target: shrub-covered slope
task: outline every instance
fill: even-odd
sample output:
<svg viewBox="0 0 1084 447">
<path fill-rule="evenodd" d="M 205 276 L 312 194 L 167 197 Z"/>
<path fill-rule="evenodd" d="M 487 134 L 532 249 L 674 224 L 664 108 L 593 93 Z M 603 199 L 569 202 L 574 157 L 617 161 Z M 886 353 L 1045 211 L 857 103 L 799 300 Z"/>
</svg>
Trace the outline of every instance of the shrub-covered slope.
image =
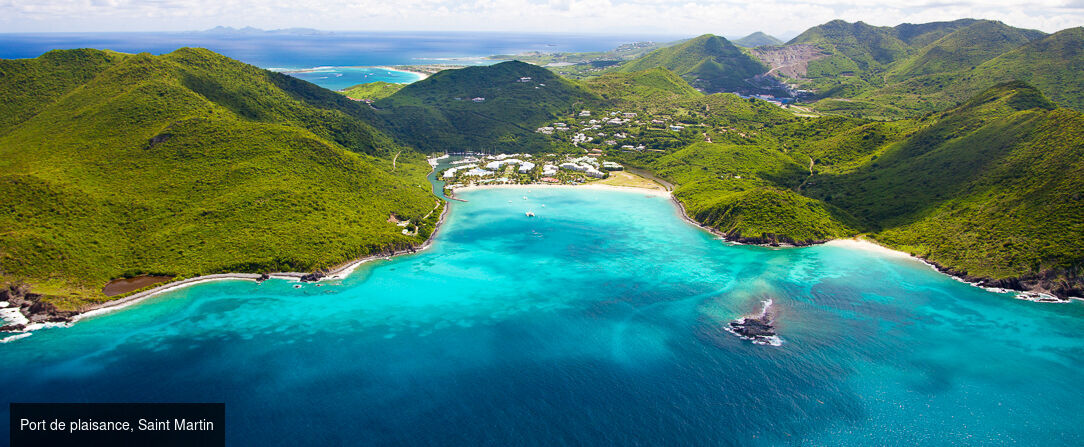
<svg viewBox="0 0 1084 447">
<path fill-rule="evenodd" d="M 751 48 L 759 46 L 772 45 L 779 45 L 783 44 L 783 41 L 770 35 L 758 31 L 733 41 L 735 45 L 743 47 Z"/>
<path fill-rule="evenodd" d="M 881 104 L 894 104 L 914 113 L 937 111 L 960 104 L 969 98 L 998 83 L 1016 80 L 1024 81 L 1036 87 L 1058 105 L 1084 111 L 1084 77 L 1078 75 L 1084 71 L 1084 28 L 1079 27 L 1061 31 L 1014 48 L 977 65 L 968 66 L 959 70 L 912 77 L 863 95 L 860 99 Z M 978 42 L 983 45 L 990 44 L 993 40 L 987 39 Z"/>
<path fill-rule="evenodd" d="M 354 99 L 378 100 L 389 96 L 403 88 L 404 84 L 391 83 L 380 81 L 375 82 L 355 85 L 342 90 L 341 92 L 348 97 Z"/>
<path fill-rule="evenodd" d="M 561 78 L 544 68 L 516 61 L 511 61 L 494 65 L 442 71 L 426 79 L 410 84 L 394 94 L 375 103 L 386 128 L 400 140 L 424 151 L 486 150 L 516 152 L 546 150 L 549 146 L 548 140 L 534 132 L 537 128 L 584 105 L 596 102 L 598 97 L 580 85 Z"/>
<path fill-rule="evenodd" d="M 360 119 L 372 113 L 348 98 L 296 79 L 249 66 L 205 50 L 182 49 L 166 55 L 126 55 L 88 50 L 52 52 L 36 60 L 0 60 L 0 95 L 7 104 L 26 103 L 12 113 L 23 118 L 0 127 L 0 239 L 0 263 L 4 280 L 23 280 L 65 309 L 107 299 L 99 290 L 107 281 L 125 275 L 151 273 L 184 276 L 233 271 L 305 271 L 330 266 L 389 247 L 418 243 L 422 238 L 400 234 L 400 228 L 386 222 L 390 213 L 405 217 L 426 215 L 435 204 L 423 175 L 429 170 L 420 155 L 400 147 Z M 34 83 L 20 81 L 27 77 L 41 78 Z M 399 153 L 394 170 L 391 159 Z"/>
<path fill-rule="evenodd" d="M 804 193 L 839 207 L 860 219 L 876 239 L 962 272 L 995 280 L 1044 279 L 1043 287 L 1065 294 L 1067 290 L 1084 288 L 1084 237 L 1084 117 L 1078 112 L 1057 108 L 1034 88 L 1018 82 L 998 85 L 955 109 L 929 118 L 912 136 L 885 148 L 878 158 L 845 175 L 821 176 Z"/>
<path fill-rule="evenodd" d="M 693 218 L 740 241 L 805 243 L 864 234 L 894 248 L 905 250 L 991 285 L 1046 289 L 1062 296 L 1084 294 L 1084 128 L 1084 117 L 1079 112 L 1057 107 L 1032 86 L 1012 81 L 987 90 L 960 107 L 919 120 L 881 122 L 835 116 L 806 119 L 755 111 L 759 102 L 737 100 L 726 108 L 712 107 L 719 115 L 700 116 L 697 121 L 716 124 L 703 130 L 705 139 L 659 155 L 627 156 L 630 164 L 644 166 L 677 185 L 673 192 Z M 722 94 L 684 101 L 684 110 L 701 110 L 694 105 Z"/>
<path fill-rule="evenodd" d="M 708 34 L 700 36 L 680 44 L 656 50 L 644 56 L 621 65 L 617 70 L 624 72 L 642 71 L 658 67 L 663 67 L 679 75 L 694 87 L 709 92 L 744 90 L 749 87 L 745 80 L 766 72 L 768 68 L 723 37 Z"/>
<path fill-rule="evenodd" d="M 634 110 L 659 110 L 669 108 L 686 100 L 698 98 L 704 95 L 692 87 L 683 79 L 667 69 L 661 67 L 638 72 L 608 74 L 583 81 L 583 85 L 600 97 L 599 105 Z"/>
<path fill-rule="evenodd" d="M 971 68 L 1000 55 L 1037 39 L 1042 39 L 1046 35 L 1039 31 L 1010 27 L 1000 22 L 983 20 L 953 32 L 922 48 L 913 56 L 892 67 L 886 74 L 886 81 L 896 82 L 930 74 L 952 72 Z"/>
</svg>

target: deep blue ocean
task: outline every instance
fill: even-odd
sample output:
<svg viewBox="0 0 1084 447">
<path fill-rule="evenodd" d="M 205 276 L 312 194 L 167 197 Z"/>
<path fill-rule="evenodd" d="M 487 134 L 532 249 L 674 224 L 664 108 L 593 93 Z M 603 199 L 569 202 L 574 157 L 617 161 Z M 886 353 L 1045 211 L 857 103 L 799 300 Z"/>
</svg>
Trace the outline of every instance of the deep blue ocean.
<svg viewBox="0 0 1084 447">
<path fill-rule="evenodd" d="M 431 249 L 418 254 L 364 264 L 347 279 L 301 286 L 285 280 L 208 282 L 166 293 L 126 309 L 0 345 L 0 401 L 225 401 L 229 445 L 827 445 L 1084 445 L 1084 303 L 1046 304 L 1018 300 L 958 282 L 911 258 L 837 245 L 777 249 L 730 245 L 681 220 L 670 200 L 634 192 L 534 188 L 463 191 Z M 722 330 L 732 319 L 756 313 L 767 298 L 776 305 L 781 346 L 758 346 Z M 7 406 L 0 406 L 0 425 L 8 424 Z"/>
<path fill-rule="evenodd" d="M 264 68 L 280 70 L 294 70 L 324 67 L 321 74 L 300 73 L 296 76 L 327 88 L 338 89 L 361 83 L 379 81 L 403 83 L 418 79 L 411 75 L 383 70 L 360 70 L 344 67 L 368 67 L 394 65 L 445 64 L 477 65 L 499 62 L 483 58 L 494 55 L 519 53 L 528 51 L 561 52 L 602 51 L 612 49 L 622 44 L 643 41 L 668 42 L 691 36 L 564 34 L 519 34 L 488 32 L 323 32 L 282 34 L 258 33 L 179 32 L 175 33 L 44 33 L 0 34 L 0 58 L 32 58 L 52 49 L 89 48 L 107 49 L 130 53 L 147 52 L 161 55 L 182 47 L 204 47 L 244 62 Z"/>
</svg>

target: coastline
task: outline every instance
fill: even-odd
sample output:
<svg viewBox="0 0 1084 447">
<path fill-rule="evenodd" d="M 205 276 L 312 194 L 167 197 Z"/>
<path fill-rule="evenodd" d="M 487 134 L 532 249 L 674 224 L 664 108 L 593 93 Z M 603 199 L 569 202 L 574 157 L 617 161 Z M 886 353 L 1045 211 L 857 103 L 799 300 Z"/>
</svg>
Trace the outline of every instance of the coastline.
<svg viewBox="0 0 1084 447">
<path fill-rule="evenodd" d="M 327 271 L 318 270 L 312 273 L 290 272 L 279 272 L 263 274 L 253 273 L 229 273 L 206 275 L 168 283 L 116 300 L 105 302 L 94 306 L 73 316 L 68 324 L 74 323 L 83 319 L 105 314 L 130 306 L 164 292 L 206 282 L 225 280 L 248 280 L 260 282 L 267 279 L 276 279 L 295 280 L 299 282 L 318 282 L 328 280 L 340 280 L 347 277 L 363 264 L 380 259 L 389 259 L 396 256 L 417 253 L 431 247 L 450 211 L 449 203 L 445 202 L 442 212 L 429 237 L 421 244 L 414 247 L 383 253 L 372 254 L 353 260 Z M 427 160 L 434 171 L 437 159 Z M 316 276 L 312 281 L 305 281 Z"/>
<path fill-rule="evenodd" d="M 69 324 L 77 322 L 83 319 L 106 314 L 138 303 L 159 294 L 173 290 L 207 282 L 227 280 L 247 280 L 261 282 L 267 279 L 281 279 L 302 282 L 317 282 L 344 279 L 356 270 L 361 265 L 371 261 L 382 259 L 386 260 L 397 256 L 418 253 L 432 246 L 434 240 L 449 212 L 450 207 L 445 206 L 433 232 L 427 240 L 418 246 L 385 253 L 372 254 L 352 261 L 324 273 L 319 271 L 312 273 L 290 272 L 279 272 L 263 274 L 251 273 L 227 273 L 206 275 L 172 282 L 116 300 L 105 302 L 94 306 L 73 316 Z M 313 277 L 314 273 L 319 273 L 318 278 L 311 280 L 305 280 Z"/>
<path fill-rule="evenodd" d="M 343 68 L 365 68 L 380 69 L 384 70 L 411 74 L 419 77 L 412 81 L 401 84 L 407 84 L 423 80 L 431 75 L 424 72 L 409 70 L 392 66 L 322 66 L 317 67 L 291 69 L 269 68 L 268 70 L 284 74 L 299 73 L 312 73 Z"/>
<path fill-rule="evenodd" d="M 960 282 L 995 293 L 1004 294 L 1012 293 L 1014 299 L 1043 303 L 1068 303 L 1074 300 L 1084 301 L 1084 297 L 1072 296 L 1059 297 L 1049 290 L 1040 286 L 1030 287 L 1005 287 L 989 284 L 1012 283 L 1019 284 L 1023 281 L 1020 277 L 1007 280 L 994 280 L 990 278 L 974 277 L 940 265 L 930 260 L 888 247 L 863 237 L 843 238 L 795 243 L 765 242 L 755 238 L 731 238 L 717 229 L 700 223 L 690 217 L 684 205 L 675 197 L 671 195 L 671 198 L 679 210 L 679 214 L 686 222 L 712 234 L 729 243 L 736 245 L 751 245 L 781 248 L 797 248 L 815 245 L 827 245 L 874 252 L 887 256 L 909 258 L 921 263 L 940 273 Z"/>
<path fill-rule="evenodd" d="M 10 322 L 6 323 L 0 319 L 0 326 L 13 325 L 24 326 L 21 330 L 0 331 L 0 334 L 12 334 L 6 337 L 0 337 L 0 344 L 27 337 L 37 330 L 50 327 L 68 327 L 81 320 L 107 314 L 123 309 L 165 292 L 207 282 L 227 280 L 246 280 L 260 282 L 271 278 L 307 282 L 315 282 L 344 279 L 364 263 L 380 259 L 389 259 L 396 256 L 420 252 L 432 246 L 450 211 L 450 202 L 444 202 L 444 206 L 431 234 L 422 244 L 402 249 L 368 255 L 333 267 L 329 270 L 319 269 L 311 273 L 293 272 L 255 273 L 225 273 L 205 275 L 169 282 L 135 294 L 93 305 L 78 311 L 65 321 L 57 322 L 30 323 L 30 317 L 19 307 L 2 307 L 8 313 L 15 313 L 19 317 L 12 317 Z M 440 157 L 428 160 L 432 174 Z"/>
<path fill-rule="evenodd" d="M 455 188 L 451 191 L 455 192 L 505 188 L 538 188 L 561 189 L 570 189 L 574 188 L 579 189 L 604 190 L 630 192 L 641 192 L 651 196 L 662 197 L 672 197 L 669 191 L 636 187 L 589 183 L 580 185 L 555 184 L 543 183 L 531 183 L 529 184 L 499 184 L 473 185 Z"/>
<path fill-rule="evenodd" d="M 418 79 L 411 82 L 415 82 L 423 80 L 429 77 L 430 74 L 418 71 L 414 71 L 401 68 L 397 68 L 392 66 L 374 66 L 365 68 L 375 68 L 405 73 L 409 73 L 418 76 Z"/>
<path fill-rule="evenodd" d="M 362 264 L 382 258 L 386 260 L 396 256 L 419 253 L 432 246 L 451 210 L 451 202 L 445 201 L 439 218 L 430 236 L 419 245 L 387 252 L 371 254 L 326 270 L 321 269 L 310 273 L 295 272 L 255 273 L 226 273 L 206 275 L 170 282 L 132 295 L 91 306 L 73 315 L 65 322 L 25 323 L 23 330 L 6 332 L 11 336 L 1 338 L 0 342 L 13 341 L 28 336 L 35 330 L 50 327 L 67 327 L 81 320 L 107 314 L 136 304 L 159 294 L 201 283 L 226 280 L 246 280 L 259 282 L 271 278 L 307 282 L 344 279 L 354 272 Z M 868 239 L 859 237 L 817 241 L 800 245 L 773 243 L 753 243 L 729 239 L 726 234 L 709 226 L 703 225 L 691 218 L 683 204 L 668 189 L 652 189 L 640 187 L 599 184 L 559 185 L 544 183 L 525 184 L 472 185 L 453 189 L 452 192 L 507 188 L 534 188 L 567 189 L 571 188 L 639 193 L 657 197 L 668 197 L 675 205 L 679 215 L 685 222 L 707 232 L 732 245 L 753 245 L 767 247 L 797 248 L 812 245 L 836 246 L 854 250 L 861 250 L 898 258 L 909 258 L 922 263 L 938 272 L 963 283 L 995 293 L 1013 293 L 1015 299 L 1046 303 L 1066 303 L 1084 298 L 1072 296 L 1062 299 L 1043 289 L 1037 290 L 1033 289 L 1025 290 L 984 285 L 983 281 L 957 274 L 953 270 L 942 267 L 926 259 L 884 246 Z M 16 312 L 28 322 L 29 315 L 25 315 L 20 308 L 4 308 L 8 313 Z M 429 159 L 430 166 L 435 169 L 436 159 Z"/>
</svg>

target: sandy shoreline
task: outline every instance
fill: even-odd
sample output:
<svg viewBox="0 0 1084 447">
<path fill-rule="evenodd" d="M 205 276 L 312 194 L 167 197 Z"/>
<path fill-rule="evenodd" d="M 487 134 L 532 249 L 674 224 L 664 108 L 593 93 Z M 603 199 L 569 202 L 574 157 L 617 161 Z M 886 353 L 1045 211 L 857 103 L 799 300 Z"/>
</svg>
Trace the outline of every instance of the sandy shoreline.
<svg viewBox="0 0 1084 447">
<path fill-rule="evenodd" d="M 430 74 L 422 72 L 408 70 L 391 66 L 375 66 L 367 68 L 375 68 L 393 71 L 413 74 L 420 77 L 419 78 L 411 82 L 415 82 L 423 80 L 429 77 Z"/>
<path fill-rule="evenodd" d="M 51 324 L 42 327 L 72 324 L 81 320 L 110 313 L 133 305 L 159 294 L 201 283 L 226 280 L 239 280 L 258 281 L 262 275 L 257 273 L 224 273 L 201 276 L 168 283 L 126 297 L 96 305 L 72 317 L 71 323 Z M 650 196 L 670 198 L 676 206 L 679 216 L 687 223 L 708 232 L 733 245 L 752 245 L 727 240 L 724 234 L 713 228 L 702 225 L 691 218 L 680 201 L 667 190 L 599 184 L 569 185 L 542 184 L 515 184 L 477 185 L 455 188 L 453 192 L 508 188 L 530 189 L 535 188 L 560 189 L 580 189 L 614 191 L 630 193 L 642 193 Z M 877 253 L 884 256 L 913 259 L 944 275 L 973 286 L 997 293 L 1015 293 L 1017 299 L 1041 302 L 1057 302 L 1061 303 L 1084 299 L 1072 296 L 1069 300 L 1047 301 L 1048 295 L 1032 292 L 986 287 L 943 272 L 926 260 L 861 238 L 827 240 L 823 245 Z M 419 246 L 382 254 L 376 254 L 357 259 L 327 272 L 314 282 L 340 280 L 347 277 L 363 264 L 374 260 L 421 252 L 432 246 L 451 209 L 451 202 L 445 202 L 440 216 L 431 235 Z M 277 272 L 268 274 L 269 278 L 299 281 L 308 274 L 299 272 Z M 12 334 L 29 334 L 40 327 Z M 3 341 L 13 341 L 15 337 L 8 337 Z M 435 161 L 430 158 L 430 163 L 435 169 Z M 10 312 L 16 309 L 5 309 Z"/>
<path fill-rule="evenodd" d="M 126 297 L 96 305 L 72 317 L 70 325 L 83 319 L 110 313 L 130 306 L 165 292 L 207 282 L 227 280 L 241 280 L 258 281 L 262 275 L 257 273 L 225 273 L 201 276 L 168 283 Z M 344 279 L 364 263 L 379 259 L 389 259 L 395 256 L 420 252 L 430 247 L 438 234 L 450 210 L 449 203 L 445 202 L 440 217 L 436 223 L 433 231 L 427 240 L 417 247 L 396 251 L 389 254 L 374 254 L 354 260 L 332 270 L 326 272 L 316 282 Z M 294 272 L 268 273 L 269 279 L 280 279 L 300 281 L 308 273 Z M 430 165 L 434 170 L 438 159 L 429 159 Z"/>
<path fill-rule="evenodd" d="M 319 67 L 298 69 L 276 69 L 270 70 L 277 72 L 286 74 L 295 73 L 311 73 L 320 72 L 326 70 L 331 70 L 339 68 L 370 68 L 412 74 L 418 76 L 418 78 L 410 82 L 416 82 L 428 78 L 430 74 L 416 71 L 408 70 L 391 66 L 323 66 Z"/>
<path fill-rule="evenodd" d="M 72 317 L 71 322 L 75 323 L 83 319 L 105 314 L 125 308 L 162 293 L 202 283 L 226 280 L 239 280 L 258 281 L 262 274 L 252 273 L 225 273 L 208 275 L 172 282 L 116 300 L 103 303 L 93 307 Z M 432 234 L 424 243 L 412 249 L 405 249 L 385 254 L 370 255 L 350 262 L 338 268 L 328 272 L 323 276 L 313 282 L 318 282 L 345 279 L 361 265 L 371 261 L 382 259 L 386 260 L 397 256 L 418 253 L 430 247 L 433 243 L 434 238 L 446 218 L 450 208 L 446 204 Z M 298 272 L 277 272 L 268 274 L 269 279 L 278 279 L 291 280 L 300 282 L 302 277 L 309 274 Z"/>
<path fill-rule="evenodd" d="M 578 189 L 601 190 L 642 193 L 653 196 L 660 197 L 671 197 L 670 193 L 664 190 L 621 186 L 591 183 L 580 185 L 551 184 L 545 183 L 538 183 L 536 184 L 498 184 L 476 185 L 454 188 L 452 192 L 472 191 L 479 190 L 509 188 L 529 188 L 564 189 Z"/>
</svg>

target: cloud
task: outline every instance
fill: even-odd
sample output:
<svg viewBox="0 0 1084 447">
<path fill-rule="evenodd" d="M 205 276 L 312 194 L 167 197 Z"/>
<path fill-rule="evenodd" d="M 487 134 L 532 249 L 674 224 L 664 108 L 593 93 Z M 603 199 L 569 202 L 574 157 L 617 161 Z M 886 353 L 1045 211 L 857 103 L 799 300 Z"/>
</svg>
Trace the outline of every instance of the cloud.
<svg viewBox="0 0 1084 447">
<path fill-rule="evenodd" d="M 297 0 L 286 2 L 262 0 L 0 0 L 0 27 L 9 31 L 127 31 L 204 29 L 219 25 L 270 28 L 307 27 L 332 30 L 469 30 L 543 32 L 593 32 L 631 34 L 670 34 L 691 35 L 708 32 L 736 36 L 759 30 L 782 36 L 793 35 L 807 28 L 837 18 L 879 25 L 928 22 L 969 17 L 1000 20 L 1017 27 L 1034 28 L 1049 32 L 1084 24 L 1084 0 L 1037 0 L 1033 1 L 993 0 L 922 0 L 869 2 L 862 0 L 769 0 L 756 2 L 729 0 L 477 0 Z"/>
</svg>

